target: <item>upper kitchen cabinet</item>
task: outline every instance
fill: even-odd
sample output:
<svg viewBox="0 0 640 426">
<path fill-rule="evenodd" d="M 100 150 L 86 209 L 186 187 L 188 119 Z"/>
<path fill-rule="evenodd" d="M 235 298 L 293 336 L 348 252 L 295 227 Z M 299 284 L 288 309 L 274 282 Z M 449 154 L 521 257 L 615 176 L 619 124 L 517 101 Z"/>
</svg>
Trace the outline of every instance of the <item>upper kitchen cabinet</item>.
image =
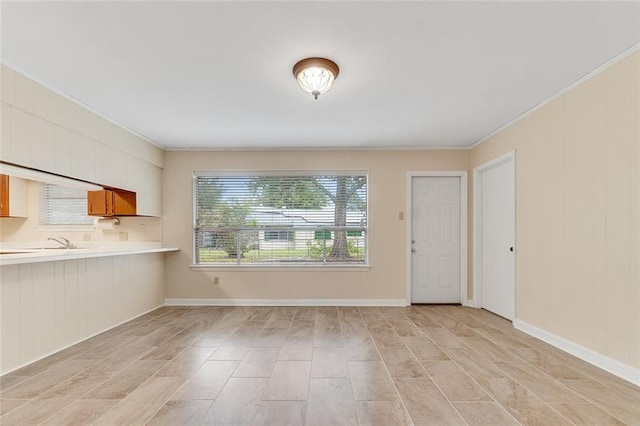
<svg viewBox="0 0 640 426">
<path fill-rule="evenodd" d="M 6 175 L 0 175 L 0 217 L 28 217 L 28 205 L 27 182 L 23 179 L 18 178 Z"/>
<path fill-rule="evenodd" d="M 136 193 L 124 190 L 108 189 L 97 191 L 89 191 L 87 199 L 88 205 L 88 216 L 133 216 L 137 215 L 136 202 Z"/>
</svg>

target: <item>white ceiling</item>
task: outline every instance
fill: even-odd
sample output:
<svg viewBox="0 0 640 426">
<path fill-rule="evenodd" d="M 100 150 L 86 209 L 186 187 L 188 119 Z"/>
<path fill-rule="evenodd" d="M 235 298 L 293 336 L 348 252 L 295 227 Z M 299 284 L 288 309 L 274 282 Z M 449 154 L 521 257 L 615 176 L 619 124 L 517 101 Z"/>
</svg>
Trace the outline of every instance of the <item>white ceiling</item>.
<svg viewBox="0 0 640 426">
<path fill-rule="evenodd" d="M 75 98 L 122 125 L 167 148 L 467 147 L 613 58 L 640 42 L 640 2 L 350 2 L 162 2 L 2 2 L 2 61 Z M 332 90 L 315 101 L 299 89 L 291 71 L 294 63 L 307 56 L 325 56 L 337 62 L 342 70 Z"/>
</svg>

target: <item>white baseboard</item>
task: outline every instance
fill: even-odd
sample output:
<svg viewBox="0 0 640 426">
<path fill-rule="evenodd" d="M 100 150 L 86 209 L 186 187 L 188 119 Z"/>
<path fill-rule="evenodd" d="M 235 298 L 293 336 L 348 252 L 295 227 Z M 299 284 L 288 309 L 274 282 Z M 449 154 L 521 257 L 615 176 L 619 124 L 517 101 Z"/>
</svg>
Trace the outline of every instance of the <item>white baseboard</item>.
<svg viewBox="0 0 640 426">
<path fill-rule="evenodd" d="M 513 325 L 515 328 L 554 346 L 579 358 L 613 374 L 640 387 L 640 369 L 629 366 L 618 361 L 556 335 L 520 320 L 514 320 Z"/>
<path fill-rule="evenodd" d="M 165 306 L 377 306 L 386 307 L 407 306 L 406 299 L 165 299 Z"/>
</svg>

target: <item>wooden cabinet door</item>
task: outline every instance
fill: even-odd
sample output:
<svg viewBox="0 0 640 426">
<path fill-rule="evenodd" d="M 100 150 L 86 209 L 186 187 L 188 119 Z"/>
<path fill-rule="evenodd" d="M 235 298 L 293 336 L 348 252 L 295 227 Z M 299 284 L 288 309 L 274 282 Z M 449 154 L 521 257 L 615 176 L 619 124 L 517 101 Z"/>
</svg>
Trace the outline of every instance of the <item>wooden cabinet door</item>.
<svg viewBox="0 0 640 426">
<path fill-rule="evenodd" d="M 4 217 L 9 216 L 9 175 L 0 175 L 0 217 Z"/>
<path fill-rule="evenodd" d="M 101 191 L 92 191 L 88 192 L 88 216 L 136 216 L 136 193 L 123 190 L 103 190 Z"/>
<path fill-rule="evenodd" d="M 88 206 L 88 216 L 108 216 L 107 201 L 107 190 L 102 190 L 100 191 L 89 191 L 87 196 Z"/>
</svg>

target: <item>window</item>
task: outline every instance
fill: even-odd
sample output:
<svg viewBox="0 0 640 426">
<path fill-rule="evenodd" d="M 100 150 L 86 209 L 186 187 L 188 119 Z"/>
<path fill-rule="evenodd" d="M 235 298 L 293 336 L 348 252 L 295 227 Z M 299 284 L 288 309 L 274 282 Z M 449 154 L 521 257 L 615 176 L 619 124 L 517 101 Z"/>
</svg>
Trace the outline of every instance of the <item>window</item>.
<svg viewBox="0 0 640 426">
<path fill-rule="evenodd" d="M 44 205 L 42 223 L 44 225 L 89 225 L 93 224 L 93 218 L 87 215 L 87 192 L 82 190 L 69 188 L 51 184 L 43 184 L 43 193 Z"/>
<path fill-rule="evenodd" d="M 294 240 L 295 232 L 291 231 L 275 230 L 277 231 L 269 230 L 265 230 L 264 233 L 264 240 L 267 241 L 277 240 L 290 241 Z"/>
<path fill-rule="evenodd" d="M 314 173 L 287 172 L 281 173 L 231 173 L 195 172 L 194 180 L 194 263 L 201 265 L 314 265 L 367 264 L 367 177 L 365 173 L 350 173 L 330 174 L 326 172 Z"/>
</svg>

